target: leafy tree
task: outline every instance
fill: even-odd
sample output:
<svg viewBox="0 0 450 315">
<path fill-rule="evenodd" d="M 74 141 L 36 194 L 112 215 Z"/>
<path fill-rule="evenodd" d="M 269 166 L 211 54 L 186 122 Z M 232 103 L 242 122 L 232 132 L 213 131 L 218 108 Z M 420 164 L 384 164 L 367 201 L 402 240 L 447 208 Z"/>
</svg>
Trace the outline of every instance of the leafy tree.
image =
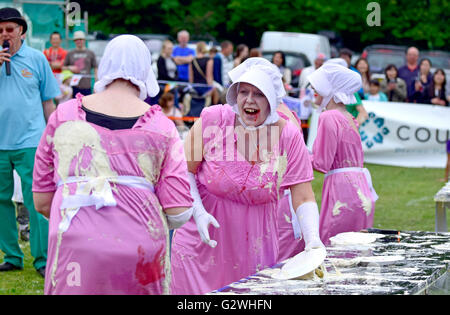
<svg viewBox="0 0 450 315">
<path fill-rule="evenodd" d="M 447 44 L 450 40 L 449 20 L 450 4 L 449 0 L 380 0 L 376 1 L 362 0 L 349 1 L 335 0 L 168 0 L 161 1 L 153 0 L 114 0 L 107 2 L 96 0 L 79 0 L 82 9 L 89 11 L 90 29 L 101 30 L 107 33 L 167 33 L 173 36 L 181 29 L 187 29 L 193 36 L 210 34 L 220 40 L 229 39 L 236 43 L 245 42 L 251 47 L 258 46 L 262 32 L 270 30 L 315 33 L 321 30 L 333 30 L 342 35 L 346 46 L 358 50 L 367 45 L 375 43 L 415 45 L 423 49 L 448 49 Z M 376 2 L 380 8 L 380 26 L 369 26 L 366 20 L 371 11 L 366 9 L 369 2 Z"/>
</svg>

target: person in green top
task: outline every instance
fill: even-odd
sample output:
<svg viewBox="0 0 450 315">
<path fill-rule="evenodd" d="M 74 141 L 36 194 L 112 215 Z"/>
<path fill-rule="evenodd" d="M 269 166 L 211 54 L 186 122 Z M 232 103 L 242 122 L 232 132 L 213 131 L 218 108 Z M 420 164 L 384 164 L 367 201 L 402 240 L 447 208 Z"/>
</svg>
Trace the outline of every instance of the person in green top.
<svg viewBox="0 0 450 315">
<path fill-rule="evenodd" d="M 354 95 L 357 101 L 355 104 L 352 104 L 346 105 L 346 110 L 354 117 L 355 117 L 360 127 L 368 118 L 368 114 L 364 107 L 361 99 L 358 93 L 354 93 Z"/>
</svg>

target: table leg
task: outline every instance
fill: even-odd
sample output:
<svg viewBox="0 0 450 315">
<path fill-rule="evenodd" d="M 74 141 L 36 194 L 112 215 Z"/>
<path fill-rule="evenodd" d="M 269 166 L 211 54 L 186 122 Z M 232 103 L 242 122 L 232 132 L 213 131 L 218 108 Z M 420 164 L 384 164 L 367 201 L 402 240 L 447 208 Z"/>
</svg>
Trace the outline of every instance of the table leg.
<svg viewBox="0 0 450 315">
<path fill-rule="evenodd" d="M 438 232 L 448 232 L 447 228 L 446 209 L 446 203 L 444 202 L 436 202 L 435 224 L 435 231 Z"/>
</svg>

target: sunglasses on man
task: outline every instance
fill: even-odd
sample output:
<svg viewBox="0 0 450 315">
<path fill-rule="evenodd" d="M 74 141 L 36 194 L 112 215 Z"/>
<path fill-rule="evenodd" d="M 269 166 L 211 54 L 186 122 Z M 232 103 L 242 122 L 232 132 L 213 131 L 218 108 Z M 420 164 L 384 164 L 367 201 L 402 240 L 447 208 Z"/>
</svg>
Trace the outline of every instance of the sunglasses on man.
<svg viewBox="0 0 450 315">
<path fill-rule="evenodd" d="M 4 29 L 6 33 L 12 33 L 15 29 L 19 27 L 20 26 L 10 26 L 12 27 L 0 28 L 0 34 L 4 33 L 3 32 Z"/>
</svg>

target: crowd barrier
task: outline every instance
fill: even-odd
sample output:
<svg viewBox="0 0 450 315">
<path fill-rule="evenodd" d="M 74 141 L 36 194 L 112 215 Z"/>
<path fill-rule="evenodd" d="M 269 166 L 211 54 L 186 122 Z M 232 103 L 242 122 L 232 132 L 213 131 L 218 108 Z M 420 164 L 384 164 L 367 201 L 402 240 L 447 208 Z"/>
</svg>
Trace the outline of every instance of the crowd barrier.
<svg viewBox="0 0 450 315">
<path fill-rule="evenodd" d="M 364 154 L 364 161 L 368 163 L 406 167 L 444 168 L 447 162 L 446 144 L 450 137 L 450 107 L 439 106 L 435 105 L 391 102 L 385 102 L 363 101 L 363 105 L 370 116 L 368 120 L 360 126 L 360 132 Z M 310 129 L 307 147 L 311 150 L 317 133 L 317 123 L 319 115 L 313 110 L 310 122 Z"/>
</svg>

